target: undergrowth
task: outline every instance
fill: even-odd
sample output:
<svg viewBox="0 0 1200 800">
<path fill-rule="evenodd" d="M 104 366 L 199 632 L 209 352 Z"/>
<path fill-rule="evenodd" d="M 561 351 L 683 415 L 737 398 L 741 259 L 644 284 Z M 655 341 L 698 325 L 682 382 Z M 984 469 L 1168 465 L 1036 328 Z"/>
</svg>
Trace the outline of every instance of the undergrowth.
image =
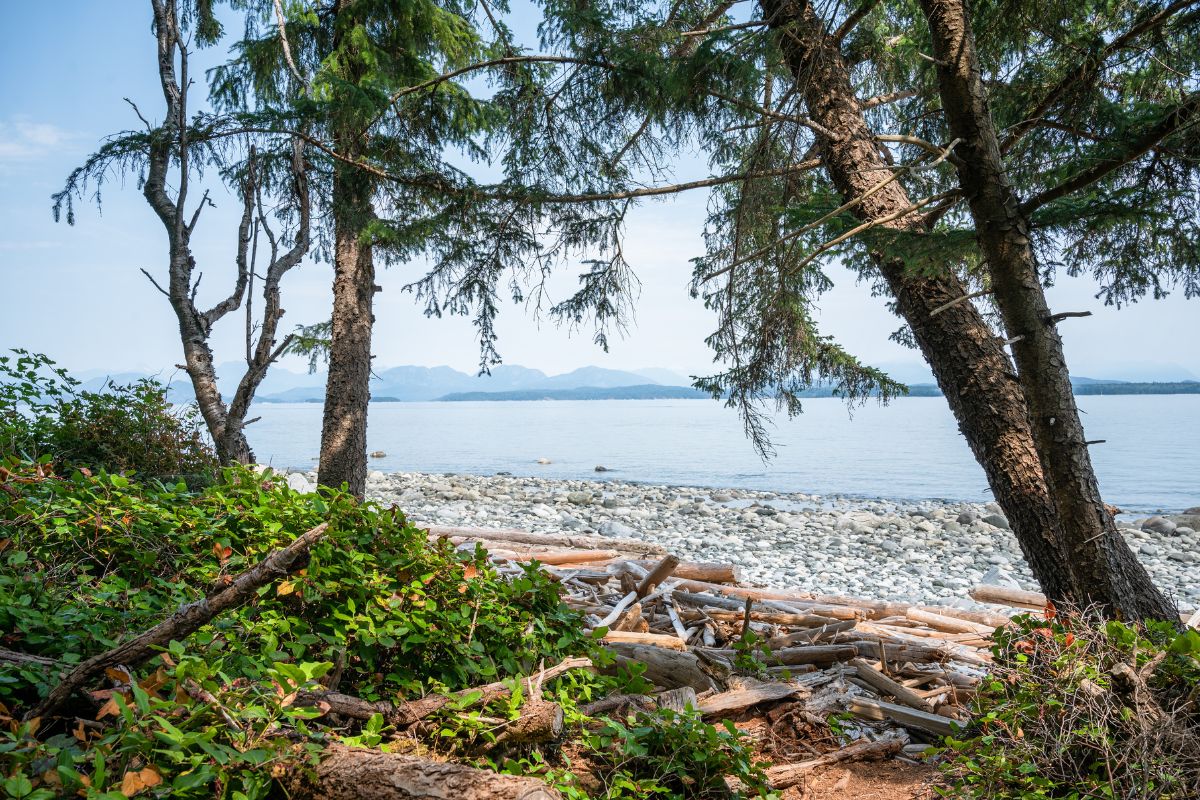
<svg viewBox="0 0 1200 800">
<path fill-rule="evenodd" d="M 1180 632 L 1168 622 L 1135 627 L 1114 621 L 1097 622 L 1090 616 L 1056 613 L 1050 606 L 1044 618 L 1024 614 L 996 633 L 995 666 L 975 703 L 973 724 L 961 735 L 947 740 L 947 775 L 952 785 L 949 796 L 1009 800 L 1074 799 L 1090 798 L 1178 800 L 1200 797 L 1200 631 Z"/>
<path fill-rule="evenodd" d="M 613 693 L 650 692 L 637 664 L 609 675 L 570 670 L 541 687 L 520 679 L 570 656 L 587 653 L 601 669 L 613 660 L 582 627 L 582 618 L 563 603 L 557 583 L 531 563 L 518 574 L 500 575 L 480 547 L 466 553 L 408 523 L 402 512 L 325 488 L 301 495 L 272 473 L 237 467 L 218 470 L 194 409 L 174 408 L 153 380 L 89 393 L 46 357 L 15 350 L 0 363 L 0 798 L 34 800 L 63 796 L 91 798 L 160 797 L 246 799 L 280 795 L 280 778 L 313 765 L 330 742 L 458 759 L 505 773 L 542 777 L 571 799 L 697 798 L 730 797 L 724 778 L 740 781 L 734 796 L 770 797 L 761 766 L 735 729 L 706 725 L 696 713 L 640 712 L 617 718 L 588 716 L 585 704 Z M 213 591 L 322 521 L 330 525 L 295 572 L 259 590 L 257 600 L 219 616 L 183 641 L 172 641 L 152 662 L 107 670 L 104 688 L 75 697 L 52 718 L 23 720 L 71 666 L 131 638 Z M 332 725 L 299 696 L 332 688 L 368 700 L 398 701 L 475 687 L 505 681 L 509 694 L 480 705 L 478 691 L 456 696 L 436 714 L 400 732 L 380 716 Z M 563 710 L 566 731 L 559 741 L 509 746 L 498 732 L 520 715 L 526 702 L 556 702 Z"/>
<path fill-rule="evenodd" d="M 708 725 L 691 713 L 672 717 L 668 712 L 593 719 L 582 711 L 587 702 L 614 692 L 648 692 L 637 669 L 612 676 L 569 672 L 537 690 L 565 709 L 566 740 L 537 746 L 495 747 L 494 730 L 520 714 L 530 686 L 516 679 L 572 655 L 588 653 L 603 667 L 609 659 L 562 600 L 556 582 L 532 566 L 515 577 L 498 574 L 481 549 L 464 553 L 407 523 L 401 512 L 329 490 L 300 495 L 273 474 L 231 467 L 203 489 L 100 472 L 54 476 L 47 465 L 8 460 L 0 494 L 0 647 L 45 660 L 41 663 L 0 662 L 0 798 L 156 796 L 252 798 L 270 796 L 282 771 L 313 760 L 328 742 L 395 748 L 467 760 L 508 773 L 542 776 L 572 798 L 709 798 L 723 795 L 726 775 L 739 778 L 747 794 L 768 796 L 761 768 L 736 732 Z M 301 570 L 261 590 L 257 601 L 222 615 L 183 642 L 175 642 L 154 662 L 107 675 L 111 687 L 77 699 L 57 719 L 22 722 L 20 717 L 51 689 L 62 670 L 159 622 L 323 520 L 331 524 Z M 339 691 L 371 700 L 394 701 L 477 686 L 509 679 L 510 696 L 476 708 L 465 698 L 411 730 L 393 731 L 380 718 L 334 729 L 294 702 L 299 693 L 335 685 Z"/>
</svg>

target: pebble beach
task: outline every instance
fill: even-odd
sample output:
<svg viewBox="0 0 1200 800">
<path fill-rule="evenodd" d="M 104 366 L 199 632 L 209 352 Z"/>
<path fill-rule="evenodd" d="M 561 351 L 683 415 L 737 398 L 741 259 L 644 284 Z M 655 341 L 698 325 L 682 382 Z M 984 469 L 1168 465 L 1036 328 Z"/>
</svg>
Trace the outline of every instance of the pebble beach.
<svg viewBox="0 0 1200 800">
<path fill-rule="evenodd" d="M 654 485 L 613 480 L 557 480 L 506 475 L 429 474 L 371 472 L 367 496 L 386 504 L 396 504 L 418 524 L 522 529 L 527 531 L 588 533 L 653 542 L 686 560 L 731 562 L 740 569 L 744 582 L 770 587 L 933 604 L 973 606 L 967 591 L 982 583 L 1037 589 L 999 505 L 931 500 L 903 501 L 763 491 Z M 1123 535 L 1158 584 L 1186 610 L 1200 605 L 1200 512 L 1145 519 L 1118 518 Z M 288 478 L 298 489 L 316 477 L 314 473 L 295 473 Z"/>
</svg>

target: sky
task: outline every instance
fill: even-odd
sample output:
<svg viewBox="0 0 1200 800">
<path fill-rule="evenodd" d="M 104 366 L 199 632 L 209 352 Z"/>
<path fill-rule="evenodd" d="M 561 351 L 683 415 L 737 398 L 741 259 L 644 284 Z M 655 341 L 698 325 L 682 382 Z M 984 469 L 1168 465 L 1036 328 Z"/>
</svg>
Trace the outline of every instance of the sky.
<svg viewBox="0 0 1200 800">
<path fill-rule="evenodd" d="M 21 3 L 6 10 L 6 24 L 0 30 L 0 309 L 0 349 L 18 347 L 43 352 L 73 371 L 163 371 L 182 360 L 177 328 L 169 305 L 139 271 L 143 268 L 161 279 L 166 270 L 166 237 L 132 178 L 114 177 L 102 187 L 103 207 L 80 205 L 75 226 L 53 221 L 50 196 L 106 136 L 138 124 L 127 97 L 153 119 L 162 116 L 148 3 L 131 0 L 66 0 L 56 3 Z M 507 305 L 498 325 L 504 361 L 559 374 L 587 364 L 619 369 L 663 367 L 694 376 L 715 371 L 704 339 L 714 327 L 713 316 L 688 294 L 692 258 L 702 254 L 706 196 L 697 192 L 638 206 L 630 214 L 625 250 L 642 284 L 634 325 L 601 352 L 587 330 L 569 334 L 521 306 Z M 1062 328 L 1072 374 L 1103 378 L 1150 379 L 1200 378 L 1199 300 L 1186 300 L 1179 294 L 1119 310 L 1104 307 L 1091 280 L 1062 277 L 1048 293 L 1052 309 L 1095 312 Z M 422 274 L 420 263 L 383 270 L 376 302 L 375 366 L 448 365 L 469 372 L 478 368 L 478 348 L 469 319 L 428 319 L 402 286 Z M 900 323 L 851 273 L 835 265 L 830 271 L 837 287 L 819 302 L 819 325 L 862 359 L 913 383 L 930 379 L 919 355 L 887 340 Z M 201 299 L 226 294 L 233 281 L 237 202 L 211 181 L 218 209 L 205 212 L 193 241 L 202 273 Z M 332 272 L 330 265 L 308 261 L 288 275 L 283 285 L 284 329 L 329 318 Z M 212 340 L 218 361 L 237 360 L 242 349 L 241 316 L 230 315 L 220 322 Z M 707 169 L 699 153 L 681 153 L 675 178 L 705 177 Z M 553 300 L 569 295 L 580 268 L 557 275 L 551 286 Z M 218 53 L 210 52 L 196 66 L 211 64 Z M 299 370 L 303 363 L 293 358 L 285 366 Z M 199 103 L 204 87 L 197 86 L 193 96 Z"/>
</svg>

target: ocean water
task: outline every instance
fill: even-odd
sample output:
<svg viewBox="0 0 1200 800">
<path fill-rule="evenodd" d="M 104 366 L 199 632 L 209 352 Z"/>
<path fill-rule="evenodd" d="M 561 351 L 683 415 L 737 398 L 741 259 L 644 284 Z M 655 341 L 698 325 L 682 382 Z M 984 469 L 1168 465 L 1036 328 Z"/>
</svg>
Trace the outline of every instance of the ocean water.
<svg viewBox="0 0 1200 800">
<path fill-rule="evenodd" d="M 553 478 L 614 479 L 661 484 L 742 488 L 899 499 L 990 500 L 987 484 L 942 398 L 903 398 L 883 407 L 873 403 L 851 410 L 837 398 L 805 400 L 804 413 L 796 419 L 776 418 L 772 436 L 778 453 L 765 463 L 745 438 L 737 412 L 706 400 L 375 403 L 369 408 L 368 449 L 387 454 L 370 460 L 371 470 L 488 474 L 499 472 Z M 1086 396 L 1078 398 L 1088 438 L 1107 440 L 1090 448 L 1105 499 L 1132 512 L 1175 511 L 1200 504 L 1200 395 L 1132 396 Z M 295 469 L 315 469 L 321 421 L 320 403 L 257 405 L 262 418 L 247 430 L 259 462 Z M 609 472 L 595 473 L 596 465 L 608 466 Z"/>
</svg>

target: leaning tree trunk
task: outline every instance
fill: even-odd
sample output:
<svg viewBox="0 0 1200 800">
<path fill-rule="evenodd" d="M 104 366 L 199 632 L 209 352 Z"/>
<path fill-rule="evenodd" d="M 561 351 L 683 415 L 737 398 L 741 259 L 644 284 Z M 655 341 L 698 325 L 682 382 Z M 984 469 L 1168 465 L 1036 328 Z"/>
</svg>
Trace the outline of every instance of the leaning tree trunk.
<svg viewBox="0 0 1200 800">
<path fill-rule="evenodd" d="M 1072 389 L 1060 337 L 1047 304 L 1030 235 L 1030 227 L 1006 173 L 979 68 L 968 13 L 962 0 L 922 0 L 921 5 L 929 22 L 939 83 L 950 134 L 959 139 L 957 167 L 962 190 L 969 204 L 979 242 L 991 276 L 994 297 L 1010 337 L 1040 462 L 1058 511 L 1065 552 L 1073 568 L 1081 602 L 1100 605 L 1105 612 L 1125 619 L 1177 620 L 1177 611 L 1156 587 L 1123 540 L 1102 501 Z"/>
<path fill-rule="evenodd" d="M 351 493 L 360 498 L 365 494 L 367 469 L 366 438 L 373 321 L 373 296 L 376 289 L 372 249 L 363 239 L 363 231 L 372 214 L 369 179 L 349 167 L 338 167 L 334 177 L 335 239 L 335 275 L 328 377 L 323 420 L 318 483 L 335 488 L 345 484 Z"/>
<path fill-rule="evenodd" d="M 1040 585 L 1049 598 L 1069 599 L 1075 596 L 1072 573 L 1058 543 L 1058 520 L 1033 442 L 1021 390 L 1011 377 L 1012 368 L 1000 341 L 965 295 L 964 285 L 951 270 L 911 271 L 900 261 L 879 253 L 874 258 L 896 301 L 899 313 L 908 323 L 1001 507 Z M 883 224 L 894 229 L 918 231 L 925 229 L 918 212 L 902 213 L 913 205 L 899 181 L 878 189 L 893 173 L 880 155 L 852 85 L 848 67 L 823 22 L 805 0 L 759 0 L 813 120 L 839 136 L 836 140 L 817 135 L 823 165 L 845 202 L 860 200 L 853 213 L 868 221 L 899 215 Z"/>
</svg>

